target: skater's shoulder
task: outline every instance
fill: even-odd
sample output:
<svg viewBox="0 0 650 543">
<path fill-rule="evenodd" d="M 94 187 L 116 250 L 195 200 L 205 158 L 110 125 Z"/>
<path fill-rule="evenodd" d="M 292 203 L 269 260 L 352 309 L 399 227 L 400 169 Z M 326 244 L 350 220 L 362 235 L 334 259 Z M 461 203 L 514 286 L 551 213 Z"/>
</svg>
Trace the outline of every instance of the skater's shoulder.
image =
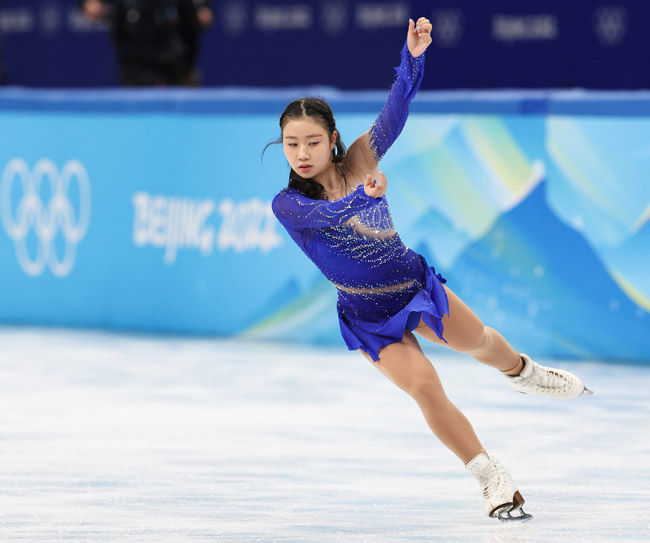
<svg viewBox="0 0 650 543">
<path fill-rule="evenodd" d="M 275 216 L 282 222 L 292 216 L 301 215 L 310 209 L 316 201 L 308 197 L 301 191 L 292 187 L 285 187 L 275 195 L 271 203 L 271 209 Z"/>
<path fill-rule="evenodd" d="M 285 205 L 289 203 L 303 201 L 310 201 L 311 199 L 306 196 L 303 192 L 295 188 L 291 187 L 284 187 L 275 195 L 272 201 L 272 208 L 275 210 L 279 206 Z"/>
</svg>

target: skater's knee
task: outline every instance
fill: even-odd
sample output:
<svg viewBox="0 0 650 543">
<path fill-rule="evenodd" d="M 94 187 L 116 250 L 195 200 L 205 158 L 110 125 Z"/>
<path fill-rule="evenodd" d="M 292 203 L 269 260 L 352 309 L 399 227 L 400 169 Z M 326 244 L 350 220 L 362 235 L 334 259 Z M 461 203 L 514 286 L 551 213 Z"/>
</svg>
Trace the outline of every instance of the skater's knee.
<svg viewBox="0 0 650 543">
<path fill-rule="evenodd" d="M 410 394 L 417 403 L 438 404 L 443 404 L 448 401 L 444 390 L 438 380 L 422 379 L 413 382 L 407 392 Z"/>
<path fill-rule="evenodd" d="M 485 351 L 489 349 L 491 342 L 492 329 L 481 324 L 481 326 L 474 327 L 471 329 L 466 329 L 464 334 L 451 345 L 456 351 L 474 355 Z"/>
</svg>

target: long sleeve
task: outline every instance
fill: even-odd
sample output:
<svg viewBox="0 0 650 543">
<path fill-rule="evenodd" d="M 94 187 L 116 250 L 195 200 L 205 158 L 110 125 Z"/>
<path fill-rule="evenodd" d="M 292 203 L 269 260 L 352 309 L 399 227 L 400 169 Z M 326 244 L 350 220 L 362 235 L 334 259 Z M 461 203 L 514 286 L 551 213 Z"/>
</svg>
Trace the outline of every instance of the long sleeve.
<svg viewBox="0 0 650 543">
<path fill-rule="evenodd" d="M 366 195 L 363 185 L 359 185 L 353 192 L 338 200 L 332 202 L 327 200 L 313 200 L 292 189 L 285 189 L 276 196 L 272 203 L 272 209 L 275 215 L 285 228 L 296 231 L 342 225 L 360 211 L 376 205 L 380 200 Z"/>
<path fill-rule="evenodd" d="M 370 143 L 376 159 L 380 160 L 400 134 L 404 126 L 409 113 L 409 106 L 421 83 L 424 72 L 424 53 L 416 58 L 411 55 L 405 42 L 401 55 L 401 61 L 400 66 L 395 68 L 397 74 L 395 82 L 391 88 L 384 107 L 370 129 Z"/>
</svg>

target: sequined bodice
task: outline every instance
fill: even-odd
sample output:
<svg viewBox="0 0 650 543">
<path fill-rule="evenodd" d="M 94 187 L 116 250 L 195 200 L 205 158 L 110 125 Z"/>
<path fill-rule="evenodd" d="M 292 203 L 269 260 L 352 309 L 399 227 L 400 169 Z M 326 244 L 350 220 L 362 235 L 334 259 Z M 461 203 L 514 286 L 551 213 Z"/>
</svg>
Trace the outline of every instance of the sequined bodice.
<svg viewBox="0 0 650 543">
<path fill-rule="evenodd" d="M 408 265 L 404 265 L 408 250 L 395 230 L 386 200 L 382 198 L 376 205 L 369 209 L 361 210 L 344 224 L 315 232 L 311 240 L 311 247 L 307 246 L 305 251 L 329 280 L 337 286 L 352 289 L 384 289 L 413 278 Z"/>
<path fill-rule="evenodd" d="M 309 199 L 297 191 L 287 188 L 276 197 L 273 203 L 275 213 L 296 242 L 305 253 L 337 288 L 346 292 L 371 293 L 381 293 L 413 284 L 422 278 L 423 270 L 419 257 L 405 246 L 395 230 L 387 202 L 384 197 L 377 199 L 366 196 L 360 185 L 354 192 L 335 202 Z"/>
</svg>

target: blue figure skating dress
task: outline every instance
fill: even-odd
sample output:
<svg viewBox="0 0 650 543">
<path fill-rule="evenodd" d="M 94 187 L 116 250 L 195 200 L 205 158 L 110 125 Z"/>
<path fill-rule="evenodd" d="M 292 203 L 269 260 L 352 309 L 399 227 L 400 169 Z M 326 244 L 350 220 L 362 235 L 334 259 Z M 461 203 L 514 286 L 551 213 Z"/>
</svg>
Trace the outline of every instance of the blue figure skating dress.
<svg viewBox="0 0 650 543">
<path fill-rule="evenodd" d="M 337 308 L 342 337 L 350 350 L 362 349 L 376 362 L 382 347 L 402 340 L 405 329 L 413 330 L 422 319 L 443 340 L 442 316 L 450 311 L 443 284 L 445 280 L 428 265 L 423 257 L 406 247 L 395 230 L 386 198 L 374 198 L 366 195 L 363 186 L 359 185 L 353 192 L 335 201 L 310 199 L 294 188 L 285 188 L 273 200 L 272 207 L 276 216 L 292 238 L 338 290 Z M 397 76 L 385 106 L 370 130 L 372 149 L 379 161 L 401 131 L 408 115 L 408 107 L 422 79 L 424 55 L 413 59 L 405 43 Z"/>
</svg>

